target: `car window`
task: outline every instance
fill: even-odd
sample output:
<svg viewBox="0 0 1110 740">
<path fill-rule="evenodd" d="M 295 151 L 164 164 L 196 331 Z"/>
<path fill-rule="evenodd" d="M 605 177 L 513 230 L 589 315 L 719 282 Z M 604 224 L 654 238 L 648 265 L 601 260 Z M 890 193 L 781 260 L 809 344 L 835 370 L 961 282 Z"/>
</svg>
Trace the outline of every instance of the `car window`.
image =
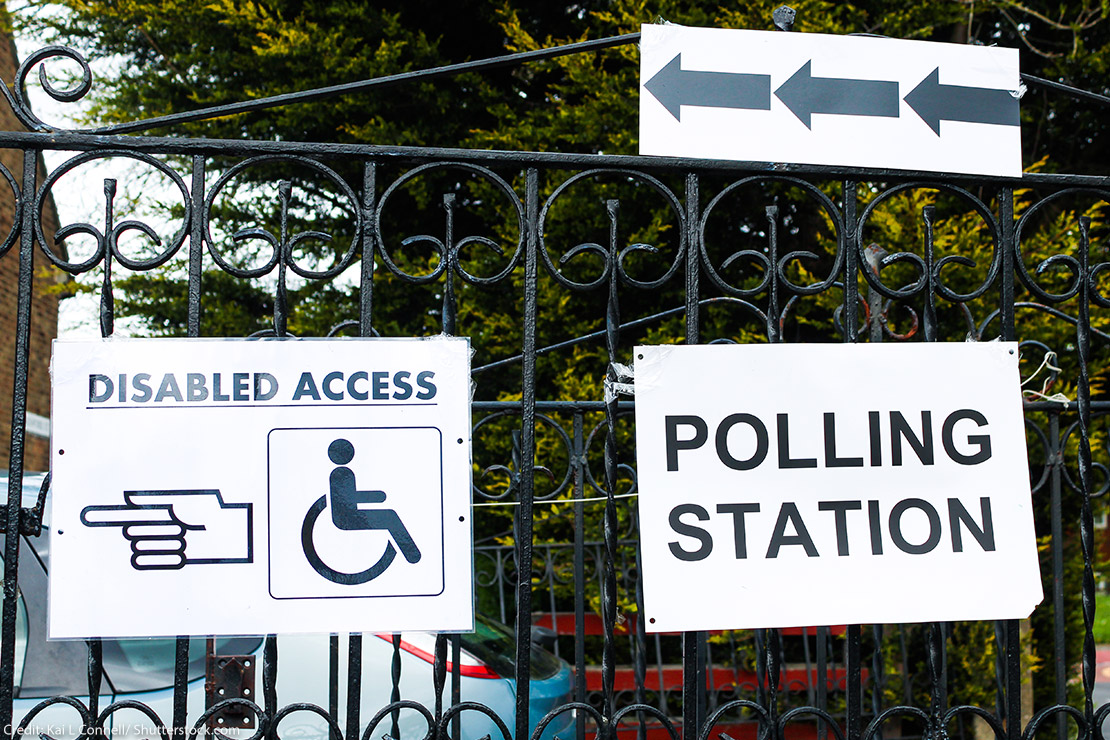
<svg viewBox="0 0 1110 740">
<path fill-rule="evenodd" d="M 502 677 L 511 678 L 515 677 L 515 664 L 516 644 L 514 634 L 504 626 L 479 614 L 475 614 L 475 632 L 460 634 L 461 647 L 483 662 L 496 673 Z M 562 665 L 561 661 L 549 652 L 533 644 L 531 649 L 530 670 L 530 678 L 537 680 L 548 678 L 558 672 Z"/>
<path fill-rule="evenodd" d="M 23 666 L 27 659 L 27 604 L 23 600 L 23 591 L 17 588 L 16 593 L 16 684 L 14 688 L 18 693 L 23 677 Z M 3 558 L 0 558 L 0 580 L 3 580 Z M 4 540 L 0 539 L 0 544 Z"/>
<path fill-rule="evenodd" d="M 156 639 L 103 640 L 103 659 L 104 669 L 117 693 L 124 693 L 167 689 L 173 687 L 176 639 L 172 638 L 154 638 Z M 235 637 L 231 638 L 216 638 L 215 645 L 216 653 L 222 655 L 244 655 L 254 653 L 261 645 L 262 637 Z M 190 680 L 204 677 L 206 638 L 190 638 L 188 675 Z"/>
<path fill-rule="evenodd" d="M 14 674 L 15 678 L 14 688 L 17 693 L 21 683 L 26 656 L 28 641 L 28 625 L 27 610 L 22 591 L 17 588 L 17 601 L 14 646 L 15 657 Z M 0 557 L 0 580 L 5 579 L 4 562 Z M 0 542 L 4 542 L 1 537 Z"/>
<path fill-rule="evenodd" d="M 15 657 L 14 676 L 15 676 L 14 689 L 17 693 L 21 684 L 28 643 L 28 628 L 27 609 L 22 593 L 18 592 L 14 644 Z"/>
<path fill-rule="evenodd" d="M 167 689 L 173 686 L 175 638 L 159 639 L 103 640 L 103 660 L 104 672 L 115 691 L 121 693 Z M 38 663 L 37 674 L 56 674 L 39 676 L 31 681 L 33 696 L 45 696 L 60 693 L 71 694 L 79 692 L 74 686 L 57 684 L 59 672 L 78 678 L 84 671 L 58 671 L 59 666 L 68 664 L 74 650 L 80 653 L 82 668 L 84 661 L 84 645 L 76 642 L 44 643 L 44 636 L 37 636 L 34 647 Z M 20 590 L 16 626 L 16 677 L 22 677 L 29 639 L 27 608 Z M 262 638 L 258 637 L 236 638 L 217 638 L 216 643 L 217 654 L 230 655 L 252 654 L 260 647 Z M 204 676 L 206 638 L 194 638 L 190 640 L 188 676 L 190 681 Z M 23 506 L 35 506 L 45 474 L 25 472 L 23 478 Z M 48 536 L 25 539 L 45 570 L 49 565 Z M 45 624 L 45 574 L 36 574 L 41 579 L 38 610 L 43 614 L 35 617 Z M 7 471 L 0 470 L 0 490 L 7 489 Z M 44 532 L 48 530 L 48 517 L 44 517 Z M 0 560 L 0 578 L 4 574 Z"/>
</svg>

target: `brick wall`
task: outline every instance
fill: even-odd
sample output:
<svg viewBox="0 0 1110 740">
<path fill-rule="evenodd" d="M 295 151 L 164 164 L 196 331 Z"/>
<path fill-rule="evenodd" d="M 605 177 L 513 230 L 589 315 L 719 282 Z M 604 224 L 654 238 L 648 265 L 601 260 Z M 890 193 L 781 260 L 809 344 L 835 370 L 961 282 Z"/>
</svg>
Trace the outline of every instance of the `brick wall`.
<svg viewBox="0 0 1110 740">
<path fill-rule="evenodd" d="M 49 367 L 51 342 L 57 333 L 58 289 L 65 281 L 65 275 L 53 268 L 36 244 L 34 261 L 35 277 L 32 304 L 27 412 L 46 418 L 50 418 L 50 386 Z M 7 468 L 9 463 L 15 363 L 19 260 L 19 242 L 0 258 L 0 468 Z M 30 471 L 46 471 L 49 466 L 49 440 L 29 433 L 26 437 L 24 469 Z M 18 64 L 14 43 L 10 35 L 0 35 L 0 79 L 6 84 L 13 82 Z M 0 177 L 0 243 L 13 230 L 14 200 L 6 181 Z M 18 183 L 21 179 L 23 155 L 19 150 L 0 150 L 0 161 L 12 174 Z M 0 130 L 24 130 L 6 103 L 0 100 Z M 44 228 L 50 240 L 57 226 L 56 212 L 52 199 L 44 209 Z M 39 169 L 41 182 L 43 168 L 40 160 Z"/>
</svg>

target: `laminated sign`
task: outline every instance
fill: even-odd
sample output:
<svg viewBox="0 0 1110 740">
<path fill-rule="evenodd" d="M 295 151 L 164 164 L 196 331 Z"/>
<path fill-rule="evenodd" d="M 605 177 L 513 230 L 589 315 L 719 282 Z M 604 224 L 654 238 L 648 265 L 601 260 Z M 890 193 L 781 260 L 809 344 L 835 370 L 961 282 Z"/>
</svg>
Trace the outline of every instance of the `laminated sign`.
<svg viewBox="0 0 1110 740">
<path fill-rule="evenodd" d="M 1016 342 L 893 345 L 738 345 L 637 347 L 635 367 L 637 470 L 646 628 L 658 632 L 848 624 L 1026 618 L 1042 598 L 1032 512 Z"/>
<path fill-rule="evenodd" d="M 427 339 L 55 341 L 53 359 L 52 503 L 49 637 L 64 638 L 423 630 L 456 631 L 472 629 L 469 343 L 464 338 Z"/>
</svg>

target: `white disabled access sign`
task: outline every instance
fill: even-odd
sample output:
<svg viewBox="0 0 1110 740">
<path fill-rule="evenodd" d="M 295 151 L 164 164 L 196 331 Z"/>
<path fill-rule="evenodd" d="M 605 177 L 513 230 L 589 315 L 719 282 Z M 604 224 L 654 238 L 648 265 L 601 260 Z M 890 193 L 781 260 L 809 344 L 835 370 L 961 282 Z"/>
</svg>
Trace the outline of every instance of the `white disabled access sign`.
<svg viewBox="0 0 1110 740">
<path fill-rule="evenodd" d="M 646 628 L 656 632 L 849 624 L 1024 618 L 1043 599 L 1032 514 L 1016 343 L 989 342 L 898 345 L 737 345 L 637 347 L 635 367 L 637 470 Z"/>
<path fill-rule="evenodd" d="M 464 338 L 423 339 L 55 341 L 53 360 L 52 510 L 49 634 L 55 638 L 473 629 L 472 575 L 469 344 Z"/>
</svg>

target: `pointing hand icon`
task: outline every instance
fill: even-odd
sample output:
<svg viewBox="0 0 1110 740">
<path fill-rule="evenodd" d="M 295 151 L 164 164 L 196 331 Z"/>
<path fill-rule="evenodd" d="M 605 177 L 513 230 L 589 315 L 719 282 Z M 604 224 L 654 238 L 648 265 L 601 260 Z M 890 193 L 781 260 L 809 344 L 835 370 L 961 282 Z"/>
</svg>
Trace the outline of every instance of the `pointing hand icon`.
<svg viewBox="0 0 1110 740">
<path fill-rule="evenodd" d="M 252 503 L 225 503 L 218 489 L 202 490 L 176 490 L 124 491 L 124 505 L 96 505 L 84 507 L 80 516 L 82 523 L 90 527 L 120 527 L 123 537 L 129 542 L 132 553 L 130 563 L 137 570 L 175 570 L 191 564 L 232 563 L 249 563 L 253 561 L 253 536 Z"/>
</svg>

